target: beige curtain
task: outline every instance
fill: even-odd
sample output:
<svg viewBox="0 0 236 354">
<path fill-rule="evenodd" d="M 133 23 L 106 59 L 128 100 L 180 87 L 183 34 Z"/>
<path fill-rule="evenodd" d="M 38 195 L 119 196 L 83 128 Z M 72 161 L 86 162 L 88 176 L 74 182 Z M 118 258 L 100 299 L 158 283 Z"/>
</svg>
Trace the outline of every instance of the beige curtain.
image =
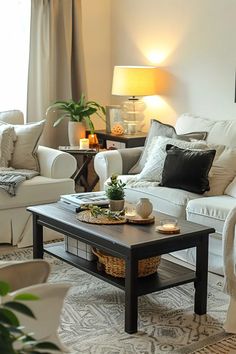
<svg viewBox="0 0 236 354">
<path fill-rule="evenodd" d="M 67 121 L 53 129 L 53 123 L 57 117 L 55 113 L 51 113 L 45 118 L 45 113 L 48 106 L 57 100 L 78 99 L 82 91 L 86 93 L 84 67 L 82 39 L 82 25 L 81 0 L 31 0 L 31 18 L 30 49 L 28 83 L 27 112 L 27 122 L 37 121 L 46 118 L 46 125 L 41 143 L 47 146 L 56 147 L 60 145 L 68 145 L 67 128 Z"/>
</svg>

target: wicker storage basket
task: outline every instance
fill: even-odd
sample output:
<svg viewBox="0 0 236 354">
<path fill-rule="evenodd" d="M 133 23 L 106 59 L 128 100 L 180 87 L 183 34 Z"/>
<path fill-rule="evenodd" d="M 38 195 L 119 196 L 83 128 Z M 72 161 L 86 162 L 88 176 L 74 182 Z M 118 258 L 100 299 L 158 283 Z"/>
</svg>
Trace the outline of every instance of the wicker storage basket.
<svg viewBox="0 0 236 354">
<path fill-rule="evenodd" d="M 119 277 L 124 278 L 125 276 L 125 263 L 124 259 L 112 256 L 95 248 L 92 248 L 92 251 L 98 258 L 99 263 L 102 265 L 105 272 L 115 277 Z M 156 272 L 161 260 L 161 256 L 156 256 L 154 257 L 147 258 L 145 259 L 139 260 L 138 265 L 138 277 L 144 277 L 152 274 Z"/>
</svg>

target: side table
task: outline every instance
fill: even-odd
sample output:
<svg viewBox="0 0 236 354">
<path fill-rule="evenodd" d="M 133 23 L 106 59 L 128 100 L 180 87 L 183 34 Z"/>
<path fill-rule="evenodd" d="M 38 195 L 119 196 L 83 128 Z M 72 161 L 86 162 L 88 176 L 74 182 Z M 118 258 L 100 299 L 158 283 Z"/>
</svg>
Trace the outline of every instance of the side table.
<svg viewBox="0 0 236 354">
<path fill-rule="evenodd" d="M 86 192 L 90 192 L 92 191 L 99 180 L 99 178 L 95 172 L 95 176 L 93 176 L 92 181 L 88 181 L 88 167 L 89 163 L 93 160 L 94 156 L 98 153 L 98 151 L 93 149 L 86 150 L 78 149 L 72 149 L 71 147 L 63 146 L 59 146 L 59 150 L 62 151 L 66 152 L 72 155 L 76 158 L 77 162 L 77 168 L 75 172 L 72 177 L 74 180 L 76 184 L 80 184 L 84 187 L 84 191 Z M 81 159 L 78 158 L 82 156 L 82 162 L 81 164 Z"/>
<path fill-rule="evenodd" d="M 134 134 L 130 134 L 130 135 L 126 134 L 118 136 L 111 133 L 108 133 L 104 130 L 96 130 L 95 132 L 103 148 L 108 148 L 111 146 L 113 146 L 117 148 L 130 148 L 134 147 L 143 146 L 144 145 L 147 134 L 142 132 Z M 117 142 L 121 144 L 116 145 Z M 111 144 L 108 146 L 109 142 Z"/>
</svg>

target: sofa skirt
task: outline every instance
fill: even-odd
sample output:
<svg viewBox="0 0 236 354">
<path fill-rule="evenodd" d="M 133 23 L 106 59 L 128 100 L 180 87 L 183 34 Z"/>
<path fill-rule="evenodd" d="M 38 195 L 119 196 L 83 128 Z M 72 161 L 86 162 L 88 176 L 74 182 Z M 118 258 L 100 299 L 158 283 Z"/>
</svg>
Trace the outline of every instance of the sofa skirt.
<svg viewBox="0 0 236 354">
<path fill-rule="evenodd" d="M 0 226 L 1 224 L 0 233 L 0 244 L 5 243 L 13 245 L 17 245 L 19 248 L 24 247 L 32 246 L 33 242 L 33 233 L 32 216 L 24 207 L 20 208 L 1 210 L 0 215 Z M 63 238 L 63 235 L 53 230 L 48 229 L 44 227 L 44 241 L 49 241 Z"/>
<path fill-rule="evenodd" d="M 209 256 L 208 269 L 209 271 L 217 274 L 222 275 L 224 274 L 223 269 L 223 256 L 222 249 L 223 251 L 222 239 L 222 235 L 215 233 L 210 235 L 209 236 Z M 177 258 L 193 265 L 197 264 L 196 263 L 196 248 L 190 248 L 188 249 L 182 250 L 171 253 L 171 255 Z"/>
</svg>

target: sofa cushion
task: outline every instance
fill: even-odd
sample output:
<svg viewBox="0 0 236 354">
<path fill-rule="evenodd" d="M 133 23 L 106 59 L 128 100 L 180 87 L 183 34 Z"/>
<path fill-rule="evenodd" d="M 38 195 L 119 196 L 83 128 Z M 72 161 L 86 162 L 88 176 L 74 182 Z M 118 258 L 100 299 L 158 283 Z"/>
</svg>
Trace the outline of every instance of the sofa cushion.
<svg viewBox="0 0 236 354">
<path fill-rule="evenodd" d="M 216 151 L 214 150 L 197 150 L 181 149 L 175 146 L 168 144 L 166 147 L 167 155 L 165 160 L 164 165 L 162 176 L 162 181 L 160 185 L 166 187 L 183 189 L 194 193 L 201 194 L 210 189 L 209 185 L 208 174 L 212 164 Z"/>
<path fill-rule="evenodd" d="M 16 196 L 12 198 L 4 191 L 0 189 L 0 209 L 9 209 L 21 207 L 26 207 L 32 205 L 48 203 L 58 201 L 60 194 L 68 194 L 68 185 L 72 185 L 71 190 L 73 190 L 74 180 L 66 178 L 64 179 L 54 179 L 41 176 L 37 176 L 33 178 L 25 181 L 18 187 Z"/>
<path fill-rule="evenodd" d="M 166 145 L 171 144 L 176 146 L 180 148 L 189 149 L 202 149 L 206 148 L 206 144 L 204 141 L 188 142 L 186 141 L 159 136 L 160 137 L 154 137 L 150 146 L 148 153 L 147 160 L 143 169 L 137 177 L 138 180 L 161 181 L 162 173 L 166 156 L 167 155 L 166 150 Z"/>
<path fill-rule="evenodd" d="M 236 138 L 235 140 L 236 132 L 236 120 L 216 120 L 208 119 L 186 113 L 180 116 L 177 120 L 175 127 L 177 134 L 183 134 L 187 133 L 192 132 L 194 126 L 194 130 L 199 131 L 203 130 L 208 132 L 207 136 L 206 141 L 210 143 L 218 144 L 219 142 L 224 145 L 231 147 L 236 147 Z"/>
<path fill-rule="evenodd" d="M 151 144 L 154 137 L 163 136 L 187 141 L 198 140 L 205 140 L 208 133 L 204 132 L 197 132 L 180 135 L 177 135 L 175 128 L 173 126 L 166 124 L 154 119 L 152 119 L 150 128 L 146 139 L 144 148 L 143 152 L 138 161 L 129 171 L 130 174 L 136 174 L 141 172 L 146 162 L 150 145 Z"/>
<path fill-rule="evenodd" d="M 214 227 L 217 233 L 222 233 L 224 222 L 230 210 L 234 207 L 236 207 L 236 199 L 226 195 L 224 196 L 219 196 L 205 197 L 189 201 L 187 205 L 186 211 L 187 215 L 187 220 L 210 227 Z"/>
<path fill-rule="evenodd" d="M 152 183 L 146 182 L 146 185 L 142 187 L 142 186 L 133 187 L 129 186 L 129 182 L 133 178 L 129 175 L 123 175 L 118 177 L 120 179 L 127 184 L 125 188 L 125 199 L 129 202 L 133 203 L 137 203 L 140 198 L 143 197 L 149 198 L 153 205 L 154 210 L 157 210 L 163 213 L 168 214 L 175 217 L 180 217 L 185 218 L 186 214 L 185 212 L 186 206 L 190 199 L 201 198 L 201 195 L 178 189 L 174 189 L 165 187 L 153 186 Z"/>
<path fill-rule="evenodd" d="M 12 158 L 10 164 L 10 166 L 16 169 L 27 169 L 32 170 L 39 171 L 39 165 L 36 152 L 37 150 L 39 140 L 42 134 L 45 123 L 45 120 L 34 123 L 30 123 L 22 125 L 12 125 L 2 122 L 4 124 L 8 127 L 14 127 L 15 132 L 17 137 Z"/>
</svg>

